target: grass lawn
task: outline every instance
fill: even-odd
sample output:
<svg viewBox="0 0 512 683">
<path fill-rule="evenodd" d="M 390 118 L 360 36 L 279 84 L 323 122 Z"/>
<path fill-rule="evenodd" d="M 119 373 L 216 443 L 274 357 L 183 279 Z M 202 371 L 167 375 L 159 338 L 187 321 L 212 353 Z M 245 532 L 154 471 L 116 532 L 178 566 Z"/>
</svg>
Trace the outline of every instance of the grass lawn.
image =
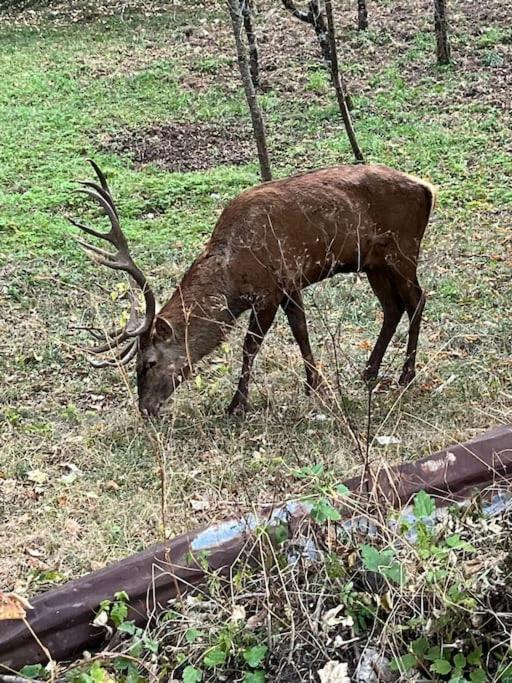
<svg viewBox="0 0 512 683">
<path fill-rule="evenodd" d="M 108 174 L 134 254 L 162 299 L 169 295 L 194 254 L 201 248 L 226 201 L 259 180 L 256 163 L 226 164 L 191 172 L 169 172 L 161 162 L 145 163 L 114 145 L 121 135 L 125 143 L 165 124 L 246 131 L 248 120 L 223 3 L 193 10 L 145 4 L 145 13 L 132 13 L 108 2 L 94 18 L 79 9 L 66 11 L 0 16 L 0 298 L 0 368 L 3 383 L 0 398 L 0 587 L 33 593 L 54 583 L 86 572 L 192 526 L 308 490 L 301 468 L 321 463 L 336 482 L 358 468 L 367 433 L 368 392 L 359 375 L 380 326 L 381 311 L 364 277 L 342 276 L 314 287 L 306 296 L 313 346 L 332 388 L 325 397 L 305 398 L 302 386 L 302 363 L 281 315 L 258 358 L 252 393 L 253 409 L 244 422 L 225 416 L 239 370 L 244 320 L 226 344 L 198 368 L 195 378 L 175 394 L 164 418 L 153 428 L 140 421 L 134 401 L 133 371 L 93 371 L 76 347 L 78 336 L 68 328 L 98 309 L 104 320 L 119 314 L 119 278 L 93 268 L 79 250 L 65 216 L 83 214 L 82 200 L 70 192 L 89 171 L 85 159 L 92 156 Z M 353 96 L 355 126 L 366 157 L 424 177 L 439 186 L 439 204 L 425 237 L 419 275 L 428 295 L 415 383 L 404 392 L 395 385 L 404 352 L 405 321 L 385 360 L 382 383 L 373 395 L 370 426 L 372 462 L 416 459 L 452 442 L 465 439 L 512 416 L 512 139 L 505 83 L 511 51 L 510 11 L 498 0 L 452 0 L 453 67 L 436 68 L 429 2 L 372 3 L 369 32 L 358 35 L 348 2 L 338 16 L 340 56 Z M 306 27 L 262 0 L 258 21 L 265 92 L 259 97 L 265 112 L 276 178 L 303 169 L 352 161 L 313 36 Z M 383 448 L 373 438 L 393 434 L 399 441 Z"/>
</svg>

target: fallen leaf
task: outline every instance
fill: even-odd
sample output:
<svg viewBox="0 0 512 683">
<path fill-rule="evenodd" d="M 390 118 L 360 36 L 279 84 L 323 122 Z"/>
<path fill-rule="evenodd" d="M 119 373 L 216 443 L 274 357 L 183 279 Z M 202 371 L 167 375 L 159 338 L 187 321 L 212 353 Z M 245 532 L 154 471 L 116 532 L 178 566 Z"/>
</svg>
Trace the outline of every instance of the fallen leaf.
<svg viewBox="0 0 512 683">
<path fill-rule="evenodd" d="M 194 511 L 202 511 L 210 508 L 210 503 L 208 500 L 204 499 L 191 499 L 190 502 L 191 506 Z"/>
<path fill-rule="evenodd" d="M 24 598 L 14 593 L 7 594 L 0 592 L 0 620 L 22 620 L 26 618 L 26 609 L 33 609 L 29 602 Z"/>
<path fill-rule="evenodd" d="M 93 560 L 90 563 L 91 572 L 92 571 L 97 571 L 104 568 L 105 567 L 105 563 L 100 562 Z"/>
<path fill-rule="evenodd" d="M 70 518 L 65 521 L 64 526 L 65 531 L 72 536 L 77 537 L 80 532 L 81 528 L 79 523 L 75 519 Z"/>
<path fill-rule="evenodd" d="M 71 473 L 64 475 L 60 477 L 60 480 L 63 484 L 68 485 L 72 484 L 77 479 L 77 475 L 71 472 Z"/>
<path fill-rule="evenodd" d="M 332 660 L 327 662 L 325 666 L 322 669 L 318 670 L 318 675 L 321 683 L 350 683 L 350 678 L 348 674 L 348 667 L 347 663 Z"/>
<path fill-rule="evenodd" d="M 33 548 L 27 548 L 26 553 L 30 556 L 36 558 L 38 558 L 42 557 L 44 553 L 40 550 Z"/>
<path fill-rule="evenodd" d="M 401 443 L 401 438 L 390 435 L 384 435 L 382 436 L 377 436 L 375 440 L 376 440 L 378 444 L 384 446 L 393 444 L 397 444 Z"/>
<path fill-rule="evenodd" d="M 235 605 L 232 612 L 231 617 L 231 622 L 234 623 L 244 622 L 246 617 L 246 613 L 244 605 Z"/>
<path fill-rule="evenodd" d="M 32 482 L 40 485 L 44 483 L 48 480 L 48 475 L 44 472 L 40 470 L 36 469 L 27 473 L 27 479 Z"/>
<path fill-rule="evenodd" d="M 249 630 L 255 630 L 261 626 L 264 622 L 268 612 L 264 609 L 258 612 L 254 615 L 248 618 L 246 626 Z"/>
<path fill-rule="evenodd" d="M 331 628 L 339 624 L 343 619 L 337 615 L 344 609 L 344 605 L 340 604 L 324 613 L 322 617 L 322 622 L 326 627 Z"/>
</svg>

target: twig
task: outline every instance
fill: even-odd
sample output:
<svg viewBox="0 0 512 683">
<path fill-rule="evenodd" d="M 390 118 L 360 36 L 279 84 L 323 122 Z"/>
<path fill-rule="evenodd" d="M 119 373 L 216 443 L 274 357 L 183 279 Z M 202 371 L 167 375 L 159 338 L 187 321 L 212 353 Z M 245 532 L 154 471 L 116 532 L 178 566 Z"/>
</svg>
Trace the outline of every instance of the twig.
<svg viewBox="0 0 512 683">
<path fill-rule="evenodd" d="M 252 121 L 253 130 L 257 148 L 260 167 L 261 177 L 263 181 L 268 181 L 272 179 L 272 175 L 266 142 L 266 133 L 262 115 L 257 100 L 251 74 L 245 46 L 242 39 L 242 17 L 240 13 L 240 7 L 239 0 L 228 0 L 228 4 L 236 47 L 239 69 Z"/>
<path fill-rule="evenodd" d="M 364 158 L 357 141 L 346 99 L 345 89 L 341 80 L 336 47 L 335 32 L 331 0 L 325 0 L 325 9 L 327 18 L 329 39 L 331 54 L 331 78 L 336 92 L 338 103 L 344 124 L 356 161 L 360 163 L 364 163 Z"/>
<path fill-rule="evenodd" d="M 47 647 L 43 644 L 31 626 L 26 618 L 23 618 L 23 622 L 25 626 L 29 631 L 37 643 L 48 660 L 49 667 L 51 671 L 51 681 L 53 682 L 55 679 L 55 663 L 50 652 Z"/>
<path fill-rule="evenodd" d="M 252 4 L 251 0 L 240 0 L 240 3 L 244 26 L 247 38 L 249 52 L 250 72 L 253 85 L 255 89 L 260 85 L 259 72 L 259 63 L 258 46 L 256 40 L 256 34 L 253 26 L 251 12 L 252 8 Z"/>
</svg>

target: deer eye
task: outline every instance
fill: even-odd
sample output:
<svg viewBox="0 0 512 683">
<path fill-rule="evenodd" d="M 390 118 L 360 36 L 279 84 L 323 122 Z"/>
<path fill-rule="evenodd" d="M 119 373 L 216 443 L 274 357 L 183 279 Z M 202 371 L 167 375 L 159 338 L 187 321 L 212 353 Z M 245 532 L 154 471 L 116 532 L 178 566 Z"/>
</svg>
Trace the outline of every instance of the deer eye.
<svg viewBox="0 0 512 683">
<path fill-rule="evenodd" d="M 146 369 L 148 369 L 148 370 L 154 367 L 157 363 L 158 362 L 154 359 L 147 361 L 146 365 Z"/>
</svg>

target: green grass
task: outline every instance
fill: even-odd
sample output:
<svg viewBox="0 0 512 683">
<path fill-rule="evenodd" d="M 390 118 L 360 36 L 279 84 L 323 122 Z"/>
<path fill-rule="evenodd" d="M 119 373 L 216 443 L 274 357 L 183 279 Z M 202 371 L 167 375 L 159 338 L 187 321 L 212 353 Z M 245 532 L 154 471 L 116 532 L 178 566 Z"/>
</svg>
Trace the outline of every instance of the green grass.
<svg viewBox="0 0 512 683">
<path fill-rule="evenodd" d="M 380 324 L 380 309 L 365 280 L 352 275 L 318 285 L 306 295 L 313 344 L 333 390 L 327 401 L 303 397 L 301 361 L 281 317 L 259 359 L 252 393 L 254 410 L 243 424 L 226 418 L 224 411 L 234 387 L 239 362 L 241 329 L 198 370 L 199 378 L 177 392 L 168 416 L 153 434 L 139 420 L 131 399 L 133 372 L 91 371 L 68 329 L 88 311 L 103 310 L 104 321 L 119 314 L 118 305 L 108 299 L 120 279 L 91 267 L 78 249 L 65 215 L 83 213 L 83 201 L 72 193 L 77 179 L 91 174 L 85 159 L 92 156 L 107 171 L 133 251 L 163 301 L 208 236 L 227 200 L 258 181 L 257 164 L 218 167 L 195 173 L 168 173 L 154 165 L 135 167 L 130 158 L 106 150 L 108 135 L 161 121 L 223 121 L 234 126 L 249 121 L 232 58 L 227 22 L 215 26 L 210 39 L 194 53 L 180 31 L 192 18 L 178 10 L 154 16 L 113 17 L 88 23 L 47 23 L 31 28 L 4 27 L 0 41 L 0 227 L 2 374 L 5 378 L 0 407 L 0 554 L 8 557 L 0 577 L 9 586 L 29 581 L 31 591 L 41 564 L 69 576 L 128 553 L 161 538 L 160 482 L 156 473 L 163 458 L 167 482 L 165 509 L 166 531 L 174 533 L 209 519 L 301 492 L 292 470 L 320 462 L 339 480 L 360 464 L 351 432 L 364 445 L 368 395 L 359 375 Z M 371 459 L 412 459 L 511 417 L 512 294 L 510 212 L 512 207 L 510 137 L 504 112 L 483 96 L 464 97 L 464 90 L 483 83 L 484 93 L 496 90 L 496 69 L 481 67 L 478 54 L 466 69 L 435 67 L 431 33 L 418 32 L 414 7 L 407 19 L 411 38 L 404 49 L 394 44 L 389 4 L 378 4 L 372 29 L 364 36 L 348 29 L 343 35 L 343 54 L 354 102 L 354 121 L 366 157 L 425 177 L 440 186 L 439 206 L 424 240 L 420 277 L 429 297 L 420 345 L 418 382 L 403 395 L 393 386 L 374 395 L 371 433 L 399 434 L 400 444 L 385 449 L 372 445 Z M 327 90 L 314 44 L 291 45 L 284 21 L 278 28 L 282 49 L 277 56 L 279 69 L 264 74 L 274 88 L 259 97 L 265 111 L 275 175 L 352 160 L 332 94 Z M 490 25 L 478 37 L 470 26 L 455 38 L 459 51 L 487 36 L 483 49 L 493 48 L 506 28 Z M 391 346 L 382 372 L 395 379 L 404 353 L 402 340 Z M 41 551 L 43 559 L 25 563 L 27 546 Z M 67 462 L 76 465 L 82 473 L 69 483 Z M 45 482 L 36 486 L 29 476 L 34 470 L 45 473 Z M 340 372 L 334 373 L 333 337 L 336 341 Z M 206 501 L 202 511 L 193 508 L 191 500 Z M 191 73 L 203 79 L 190 86 Z"/>
</svg>

